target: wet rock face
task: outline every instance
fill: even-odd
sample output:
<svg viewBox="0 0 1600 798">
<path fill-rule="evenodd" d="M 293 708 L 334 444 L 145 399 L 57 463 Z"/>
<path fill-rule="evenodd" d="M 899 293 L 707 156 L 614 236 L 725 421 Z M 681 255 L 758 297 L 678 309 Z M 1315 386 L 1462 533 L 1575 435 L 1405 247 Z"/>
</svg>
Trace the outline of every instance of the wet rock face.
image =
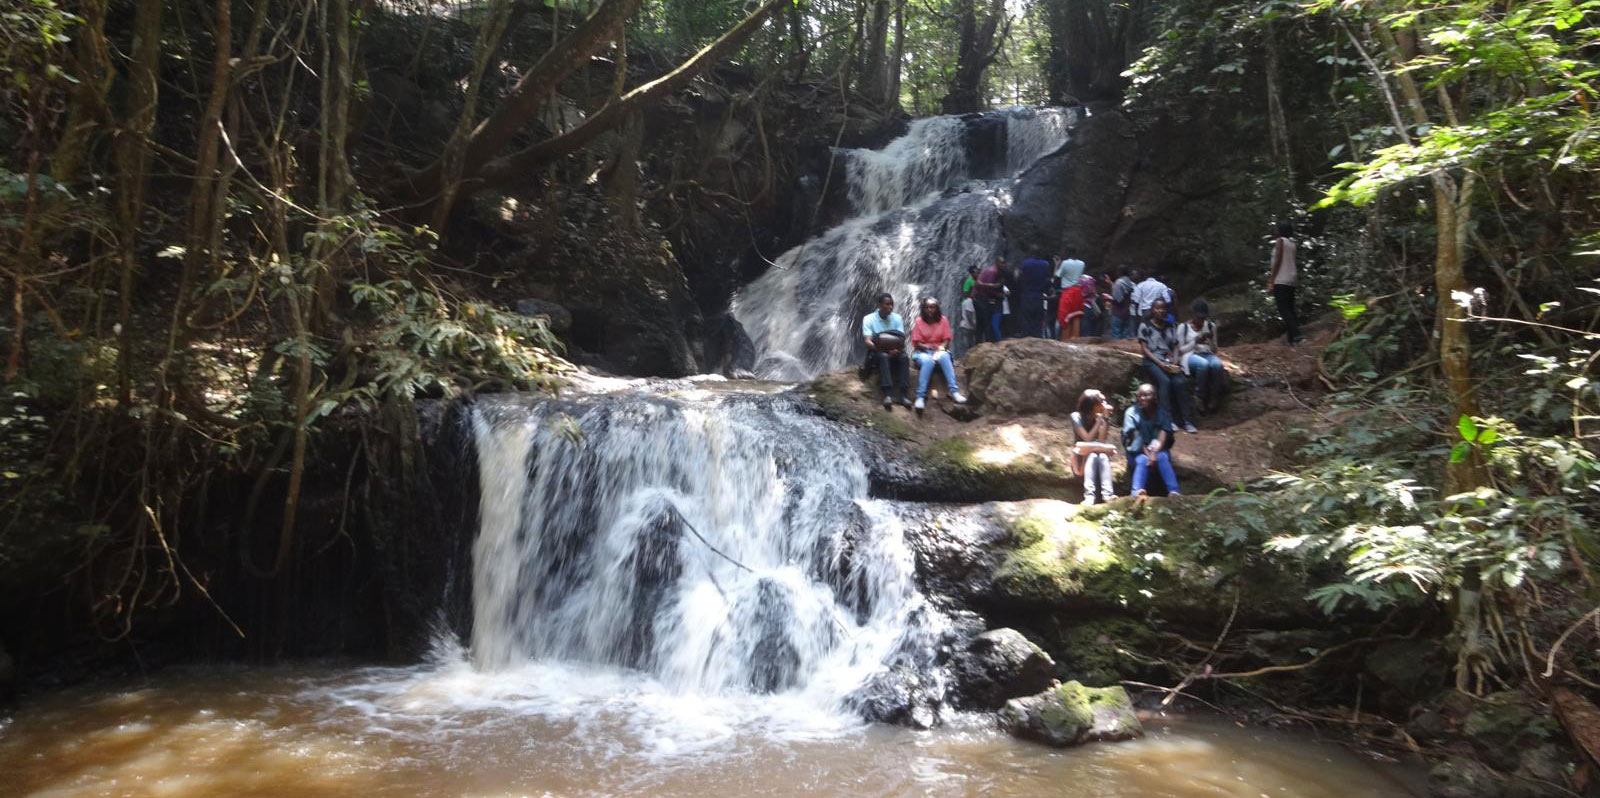
<svg viewBox="0 0 1600 798">
<path fill-rule="evenodd" d="M 571 312 L 559 303 L 539 299 L 530 298 L 518 300 L 515 304 L 516 311 L 524 316 L 533 317 L 544 317 L 550 330 L 559 335 L 565 334 L 571 330 L 573 321 Z"/>
<path fill-rule="evenodd" d="M 12 659 L 5 649 L 3 642 L 0 642 L 0 707 L 8 704 L 15 698 L 15 670 Z"/>
<path fill-rule="evenodd" d="M 950 674 L 956 683 L 955 698 L 958 706 L 970 709 L 999 709 L 1010 699 L 1031 695 L 1048 688 L 1054 680 L 1054 663 L 1046 653 L 1015 629 L 1003 628 L 984 632 L 973 638 L 953 656 L 949 666 Z"/>
<path fill-rule="evenodd" d="M 926 678 L 912 669 L 904 667 L 895 667 L 872 677 L 849 697 L 846 703 L 867 721 L 907 726 L 922 729 L 932 728 L 938 721 L 939 698 L 936 694 L 936 686 L 929 683 Z"/>
<path fill-rule="evenodd" d="M 1144 732 L 1123 687 L 1087 688 L 1074 680 L 1035 695 L 1009 700 L 999 714 L 1001 726 L 1015 736 L 1057 747 L 1068 747 L 1092 742 L 1129 740 L 1142 737 Z"/>
<path fill-rule="evenodd" d="M 1121 392 L 1138 372 L 1139 356 L 1106 347 L 1026 338 L 981 345 L 970 351 L 964 359 L 968 392 L 987 416 L 1010 417 L 1041 413 L 1065 416 L 1071 413 L 1084 389 L 1094 388 L 1110 394 Z"/>
</svg>

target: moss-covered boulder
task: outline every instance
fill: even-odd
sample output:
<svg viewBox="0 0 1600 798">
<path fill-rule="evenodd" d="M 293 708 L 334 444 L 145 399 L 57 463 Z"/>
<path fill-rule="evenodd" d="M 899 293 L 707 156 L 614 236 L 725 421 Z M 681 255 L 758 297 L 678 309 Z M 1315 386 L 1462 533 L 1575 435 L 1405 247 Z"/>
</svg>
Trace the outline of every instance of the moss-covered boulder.
<svg viewBox="0 0 1600 798">
<path fill-rule="evenodd" d="M 1306 597 L 1316 583 L 1298 558 L 1262 551 L 1264 534 L 1253 530 L 1226 498 L 1185 497 L 1139 506 L 1126 499 L 1110 506 L 1088 508 L 1057 501 L 1036 501 L 994 506 L 1009 531 L 995 569 L 989 602 L 996 609 L 1160 616 L 1175 621 L 1219 621 L 1235 613 L 1239 619 L 1262 620 L 1323 619 Z"/>
<path fill-rule="evenodd" d="M 1118 741 L 1142 737 L 1144 733 L 1125 690 L 1120 687 L 1089 688 L 1076 681 L 1071 681 L 1035 695 L 1008 701 L 999 714 L 1001 726 L 1015 736 L 1059 747 L 1065 747 L 1100 741 Z"/>
</svg>

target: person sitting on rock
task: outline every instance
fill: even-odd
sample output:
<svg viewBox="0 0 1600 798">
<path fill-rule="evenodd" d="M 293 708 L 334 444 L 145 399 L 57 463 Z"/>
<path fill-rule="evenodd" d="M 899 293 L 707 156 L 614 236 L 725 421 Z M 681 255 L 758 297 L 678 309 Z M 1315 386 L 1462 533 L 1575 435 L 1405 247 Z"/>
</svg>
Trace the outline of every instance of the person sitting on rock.
<svg viewBox="0 0 1600 798">
<path fill-rule="evenodd" d="M 1113 424 L 1110 418 L 1113 408 L 1101 392 L 1093 388 L 1083 391 L 1071 416 L 1074 435 L 1073 466 L 1074 473 L 1083 475 L 1084 505 L 1093 505 L 1099 502 L 1105 502 L 1115 497 L 1112 479 L 1110 455 L 1117 451 L 1117 447 L 1109 443 L 1110 430 Z"/>
<path fill-rule="evenodd" d="M 906 331 L 901 317 L 893 312 L 894 300 L 890 294 L 884 293 L 877 297 L 878 309 L 864 317 L 862 324 L 862 334 L 869 353 L 869 359 L 877 362 L 879 372 L 883 406 L 888 409 L 893 403 L 892 392 L 898 389 L 900 403 L 909 406 L 911 402 L 909 395 L 909 366 L 905 351 Z"/>
<path fill-rule="evenodd" d="M 966 400 L 959 388 L 949 349 L 952 343 L 952 331 L 947 318 L 943 316 L 940 304 L 937 298 L 929 297 L 923 300 L 920 313 L 913 326 L 911 333 L 913 357 L 919 368 L 919 378 L 914 408 L 920 413 L 925 407 L 925 399 L 935 367 L 942 371 L 951 399 L 957 404 L 965 404 Z"/>
<path fill-rule="evenodd" d="M 1216 353 L 1218 347 L 1217 325 L 1209 319 L 1209 305 L 1201 298 L 1192 303 L 1190 319 L 1177 327 L 1180 360 L 1184 373 L 1190 377 L 1194 385 L 1197 408 L 1200 413 L 1207 413 L 1215 408 L 1216 399 L 1224 373 L 1222 361 Z"/>
<path fill-rule="evenodd" d="M 1132 481 L 1130 495 L 1137 496 L 1147 495 L 1146 487 L 1150 468 L 1154 465 L 1161 475 L 1169 495 L 1179 495 L 1179 485 L 1168 453 L 1173 443 L 1176 429 L 1168 413 L 1157 401 L 1157 390 L 1151 383 L 1143 383 L 1136 391 L 1136 403 L 1125 412 L 1122 427 L 1122 442 L 1132 467 Z"/>
<path fill-rule="evenodd" d="M 1192 422 L 1189 404 L 1187 379 L 1180 364 L 1180 360 L 1177 335 L 1170 324 L 1166 300 L 1156 300 L 1151 306 L 1147 317 L 1139 329 L 1138 336 L 1143 357 L 1142 365 L 1151 382 L 1158 387 L 1161 406 L 1169 415 L 1181 421 L 1185 431 L 1193 433 L 1198 431 Z"/>
</svg>

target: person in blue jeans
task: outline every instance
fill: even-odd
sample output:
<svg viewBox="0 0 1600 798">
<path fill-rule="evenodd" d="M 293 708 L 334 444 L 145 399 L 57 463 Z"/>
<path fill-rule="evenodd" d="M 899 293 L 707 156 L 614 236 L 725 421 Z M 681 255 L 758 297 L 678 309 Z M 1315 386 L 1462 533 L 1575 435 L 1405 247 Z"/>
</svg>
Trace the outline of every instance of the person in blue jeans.
<svg viewBox="0 0 1600 798">
<path fill-rule="evenodd" d="M 1150 306 L 1148 316 L 1140 326 L 1138 336 L 1143 357 L 1142 365 L 1151 382 L 1157 388 L 1162 409 L 1188 433 L 1198 432 L 1194 424 L 1190 406 L 1188 381 L 1181 364 L 1176 332 L 1169 322 L 1168 303 L 1163 299 L 1157 299 Z"/>
<path fill-rule="evenodd" d="M 1111 337 L 1115 339 L 1128 339 L 1134 336 L 1138 321 L 1132 312 L 1131 303 L 1136 282 L 1130 275 L 1129 267 L 1123 266 L 1118 269 L 1117 278 L 1112 285 L 1110 307 Z"/>
<path fill-rule="evenodd" d="M 1207 413 L 1216 407 L 1217 395 L 1224 375 L 1223 362 L 1216 353 L 1218 337 L 1216 324 L 1209 319 L 1209 307 L 1202 298 L 1192 303 L 1190 319 L 1177 327 L 1180 360 L 1184 371 L 1193 383 L 1197 408 L 1200 413 Z"/>
<path fill-rule="evenodd" d="M 1157 400 L 1157 390 L 1151 383 L 1144 383 L 1137 388 L 1135 404 L 1126 410 L 1122 425 L 1122 442 L 1131 465 L 1132 479 L 1130 496 L 1145 496 L 1150 469 L 1153 465 L 1160 474 L 1169 495 L 1180 495 L 1178 481 L 1170 459 L 1170 449 L 1173 444 L 1176 428 L 1166 410 L 1162 408 Z"/>
</svg>

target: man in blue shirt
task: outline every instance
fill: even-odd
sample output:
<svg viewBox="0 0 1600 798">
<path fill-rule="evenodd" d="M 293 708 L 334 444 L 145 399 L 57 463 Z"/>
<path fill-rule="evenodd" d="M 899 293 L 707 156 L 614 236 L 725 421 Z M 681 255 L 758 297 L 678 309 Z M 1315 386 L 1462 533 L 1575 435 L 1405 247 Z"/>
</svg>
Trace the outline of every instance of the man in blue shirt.
<svg viewBox="0 0 1600 798">
<path fill-rule="evenodd" d="M 1145 495 L 1149 472 L 1152 464 L 1158 469 L 1169 495 L 1179 495 L 1179 486 L 1170 458 L 1169 451 L 1175 436 L 1176 428 L 1167 412 L 1159 404 L 1155 387 L 1148 383 L 1139 385 L 1136 395 L 1136 403 L 1125 411 L 1122 427 L 1122 441 L 1133 471 L 1130 495 L 1137 496 Z"/>
<path fill-rule="evenodd" d="M 884 293 L 877 297 L 878 309 L 864 317 L 862 323 L 862 335 L 869 354 L 869 361 L 876 361 L 879 371 L 883 405 L 887 409 L 893 405 L 892 393 L 897 385 L 901 404 L 910 407 L 909 362 L 906 354 L 907 331 L 902 318 L 893 312 L 894 300 L 890 294 Z"/>
<path fill-rule="evenodd" d="M 1029 337 L 1041 337 L 1044 333 L 1044 309 L 1045 299 L 1051 288 L 1052 274 L 1050 262 L 1042 258 L 1027 258 L 1020 263 L 1020 306 L 1018 310 L 1019 325 L 1022 335 Z"/>
</svg>

